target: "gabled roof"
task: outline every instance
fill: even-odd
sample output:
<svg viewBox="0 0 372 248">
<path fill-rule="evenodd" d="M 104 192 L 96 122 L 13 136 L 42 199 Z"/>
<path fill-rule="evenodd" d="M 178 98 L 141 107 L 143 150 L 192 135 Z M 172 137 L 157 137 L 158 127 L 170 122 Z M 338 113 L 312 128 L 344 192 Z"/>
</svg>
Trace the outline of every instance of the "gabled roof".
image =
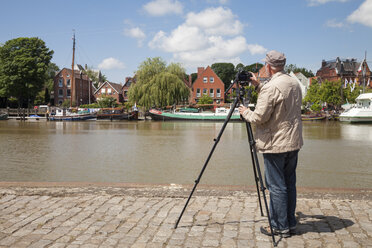
<svg viewBox="0 0 372 248">
<path fill-rule="evenodd" d="M 133 77 L 127 77 L 125 81 L 123 86 L 121 87 L 128 87 L 128 88 L 130 87 L 132 83 L 136 83 L 136 79 L 135 76 Z"/>
<path fill-rule="evenodd" d="M 197 79 L 191 84 L 193 85 L 196 81 L 200 79 L 202 80 L 203 75 L 207 70 L 211 70 L 218 80 L 223 84 L 224 84 L 224 83 L 214 71 L 209 65 L 204 69 L 203 67 L 204 70 L 200 71 L 200 72 L 199 74 L 199 69 L 203 68 L 201 67 L 198 68 L 198 72 Z"/>
<path fill-rule="evenodd" d="M 99 86 L 97 90 L 93 93 L 96 94 L 104 85 L 108 85 L 113 89 L 119 94 L 121 94 L 122 85 L 120 84 L 115 83 L 107 81 L 105 82 Z"/>
<path fill-rule="evenodd" d="M 80 79 L 80 75 L 81 73 L 83 77 L 82 78 L 83 80 L 87 80 L 88 82 L 89 78 L 88 75 L 87 75 L 83 72 L 78 70 L 74 70 L 75 76 L 74 74 L 75 79 L 78 78 Z M 68 68 L 65 68 L 61 69 L 57 74 L 56 72 L 56 76 L 62 72 L 64 70 L 65 70 L 69 73 L 71 74 L 72 72 L 72 70 Z"/>
</svg>

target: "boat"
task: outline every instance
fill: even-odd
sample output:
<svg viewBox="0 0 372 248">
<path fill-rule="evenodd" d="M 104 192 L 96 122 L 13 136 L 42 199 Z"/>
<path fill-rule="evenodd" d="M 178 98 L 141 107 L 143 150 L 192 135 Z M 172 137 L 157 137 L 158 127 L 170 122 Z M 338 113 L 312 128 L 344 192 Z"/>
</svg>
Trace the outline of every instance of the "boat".
<svg viewBox="0 0 372 248">
<path fill-rule="evenodd" d="M 361 93 L 356 99 L 356 104 L 348 110 L 340 114 L 339 119 L 340 121 L 345 122 L 355 123 L 372 122 L 372 93 Z"/>
<path fill-rule="evenodd" d="M 197 112 L 193 110 L 193 111 L 188 112 L 185 110 L 177 112 L 177 111 L 170 112 L 153 109 L 150 110 L 149 113 L 153 121 L 154 120 L 166 121 L 171 120 L 181 120 L 204 121 L 223 121 L 226 119 L 230 109 L 222 107 L 215 108 L 215 112 L 209 111 L 203 111 Z M 230 120 L 233 121 L 240 121 L 240 114 L 237 108 L 236 108 L 233 113 Z"/>
<path fill-rule="evenodd" d="M 123 109 L 102 109 L 101 111 L 97 113 L 97 120 L 111 120 L 109 121 L 116 120 L 137 120 L 138 118 L 138 111 L 126 112 L 123 111 Z"/>
<path fill-rule="evenodd" d="M 302 121 L 316 121 L 323 120 L 327 117 L 326 116 L 318 113 L 319 114 L 302 114 L 301 117 Z"/>
<path fill-rule="evenodd" d="M 56 109 L 56 110 L 55 114 L 52 114 L 49 118 L 50 121 L 82 121 L 94 119 L 96 118 L 96 112 L 92 113 L 88 110 L 83 110 L 76 112 L 78 113 L 73 113 L 68 110 L 60 109 Z"/>
<path fill-rule="evenodd" d="M 7 120 L 8 118 L 8 114 L 6 113 L 0 113 L 0 120 Z"/>
</svg>

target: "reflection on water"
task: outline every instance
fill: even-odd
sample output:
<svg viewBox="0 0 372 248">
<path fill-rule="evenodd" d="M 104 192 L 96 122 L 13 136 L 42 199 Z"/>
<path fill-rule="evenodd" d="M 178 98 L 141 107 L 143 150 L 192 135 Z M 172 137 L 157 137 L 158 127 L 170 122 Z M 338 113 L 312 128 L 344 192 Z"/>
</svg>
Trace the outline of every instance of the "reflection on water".
<svg viewBox="0 0 372 248">
<path fill-rule="evenodd" d="M 149 121 L 129 122 L 34 122 L 0 121 L 0 181 L 67 181 L 112 182 L 165 183 L 193 184 L 198 175 L 214 143 L 213 139 L 218 135 L 223 123 L 201 122 L 153 122 Z M 304 146 L 300 153 L 298 168 L 298 186 L 321 187 L 372 188 L 372 169 L 370 165 L 372 141 L 372 125 L 354 125 L 335 122 L 304 122 Z M 201 180 L 201 184 L 240 185 L 253 185 L 254 181 L 245 125 L 241 123 L 229 123 L 217 147 Z"/>
</svg>

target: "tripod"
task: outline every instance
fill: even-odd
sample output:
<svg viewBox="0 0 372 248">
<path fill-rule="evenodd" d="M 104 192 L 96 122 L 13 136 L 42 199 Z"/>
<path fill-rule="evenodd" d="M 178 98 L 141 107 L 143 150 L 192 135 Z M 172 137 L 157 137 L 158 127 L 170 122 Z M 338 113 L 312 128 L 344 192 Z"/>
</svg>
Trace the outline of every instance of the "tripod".
<svg viewBox="0 0 372 248">
<path fill-rule="evenodd" d="M 238 75 L 234 81 L 226 91 L 227 93 L 235 83 L 237 85 L 236 92 L 236 97 L 232 106 L 217 137 L 214 140 L 214 144 L 197 179 L 196 179 L 192 190 L 180 215 L 174 227 L 177 228 L 179 223 L 196 188 L 199 183 L 201 178 L 216 147 L 224 131 L 227 124 L 230 120 L 233 113 L 239 102 L 244 104 L 244 100 L 245 90 L 240 84 Z M 261 190 L 264 201 L 269 224 L 273 243 L 275 247 L 276 245 L 275 238 L 273 232 L 265 193 L 265 188 L 263 183 L 262 176 L 260 168 L 253 134 L 250 122 L 245 122 L 248 136 L 248 142 L 250 146 L 250 151 L 251 155 L 255 181 L 259 203 L 261 214 L 261 216 L 264 216 L 261 201 L 260 192 Z M 248 104 L 250 97 L 251 91 L 248 91 Z"/>
</svg>

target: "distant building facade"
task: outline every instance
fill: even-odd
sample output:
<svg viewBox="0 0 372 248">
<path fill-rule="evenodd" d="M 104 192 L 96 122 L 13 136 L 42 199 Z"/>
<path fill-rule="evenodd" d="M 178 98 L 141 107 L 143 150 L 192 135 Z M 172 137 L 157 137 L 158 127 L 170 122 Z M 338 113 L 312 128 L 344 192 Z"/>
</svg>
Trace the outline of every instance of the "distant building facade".
<svg viewBox="0 0 372 248">
<path fill-rule="evenodd" d="M 136 78 L 135 76 L 133 77 L 126 77 L 125 80 L 124 84 L 122 88 L 123 101 L 126 102 L 129 100 L 128 94 L 130 87 L 136 83 Z"/>
<path fill-rule="evenodd" d="M 213 104 L 219 104 L 224 103 L 225 98 L 224 93 L 225 87 L 223 82 L 212 69 L 209 65 L 207 68 L 202 67 L 198 67 L 197 78 L 192 86 L 192 92 L 191 103 L 198 103 L 199 99 L 204 95 L 210 96 L 213 100 Z"/>
<path fill-rule="evenodd" d="M 370 81 L 371 75 L 368 65 L 365 61 L 359 62 L 355 59 L 341 59 L 338 57 L 334 60 L 327 61 L 323 60 L 322 63 L 321 68 L 317 71 L 316 75 L 320 83 L 325 80 L 332 81 L 336 81 L 340 80 L 344 83 L 345 81 L 350 82 L 355 82 L 362 86 L 364 80 L 363 73 L 363 68 L 367 69 L 366 70 L 366 84 Z"/>
<path fill-rule="evenodd" d="M 107 81 L 103 83 L 102 83 L 94 93 L 95 98 L 98 100 L 105 96 L 107 97 L 111 97 L 115 98 L 117 103 L 122 103 L 124 102 L 124 98 L 122 92 L 123 85 Z"/>
<path fill-rule="evenodd" d="M 52 97 L 54 100 L 54 105 L 60 105 L 66 100 L 70 100 L 74 90 L 76 99 L 71 100 L 78 106 L 83 104 L 87 104 L 94 101 L 93 92 L 94 94 L 94 89 L 91 82 L 86 74 L 84 74 L 82 70 L 74 70 L 74 86 L 72 89 L 72 69 L 64 68 L 58 72 L 54 78 L 54 91 Z"/>
</svg>

